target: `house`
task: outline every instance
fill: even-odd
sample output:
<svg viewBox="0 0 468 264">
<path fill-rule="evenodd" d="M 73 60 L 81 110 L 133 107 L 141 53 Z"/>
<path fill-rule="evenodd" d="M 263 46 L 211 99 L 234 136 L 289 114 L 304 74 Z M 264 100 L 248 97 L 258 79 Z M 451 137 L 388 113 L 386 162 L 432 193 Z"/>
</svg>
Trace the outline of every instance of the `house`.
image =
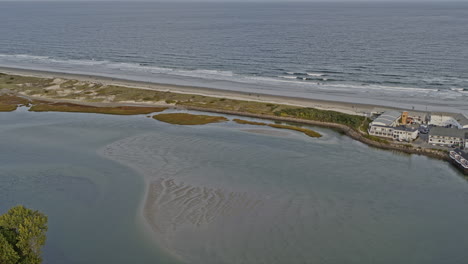
<svg viewBox="0 0 468 264">
<path fill-rule="evenodd" d="M 398 126 L 393 129 L 393 138 L 394 140 L 411 142 L 417 138 L 419 134 L 419 130 L 417 128 L 413 127 L 402 126 Z"/>
<path fill-rule="evenodd" d="M 454 128 L 437 127 L 433 127 L 429 132 L 429 136 L 428 143 L 433 145 L 448 146 L 452 146 L 465 147 L 466 135 L 467 131 L 465 130 Z"/>
<path fill-rule="evenodd" d="M 394 127 L 398 125 L 398 122 L 401 117 L 402 113 L 398 111 L 384 111 L 380 116 L 370 123 L 369 128 L 369 134 L 372 135 L 381 137 L 392 138 L 393 140 L 394 136 L 393 135 Z"/>
</svg>

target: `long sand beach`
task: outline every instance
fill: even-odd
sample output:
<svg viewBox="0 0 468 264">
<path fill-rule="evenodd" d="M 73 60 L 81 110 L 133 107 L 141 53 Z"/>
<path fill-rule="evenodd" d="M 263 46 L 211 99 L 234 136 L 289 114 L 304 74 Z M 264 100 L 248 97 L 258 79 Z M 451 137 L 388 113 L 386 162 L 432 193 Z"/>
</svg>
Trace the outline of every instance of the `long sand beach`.
<svg viewBox="0 0 468 264">
<path fill-rule="evenodd" d="M 23 69 L 0 67 L 0 72 L 7 74 L 29 76 L 44 78 L 61 78 L 69 80 L 76 80 L 103 84 L 108 85 L 117 85 L 131 88 L 173 92 L 174 93 L 193 94 L 213 97 L 262 102 L 267 103 L 273 103 L 289 105 L 315 108 L 319 109 L 337 111 L 352 114 L 362 115 L 371 111 L 376 108 L 383 109 L 381 106 L 368 104 L 323 100 L 304 98 L 299 98 L 266 94 L 252 93 L 237 91 L 190 86 L 172 85 L 129 80 L 99 76 L 56 72 L 35 70 Z"/>
</svg>

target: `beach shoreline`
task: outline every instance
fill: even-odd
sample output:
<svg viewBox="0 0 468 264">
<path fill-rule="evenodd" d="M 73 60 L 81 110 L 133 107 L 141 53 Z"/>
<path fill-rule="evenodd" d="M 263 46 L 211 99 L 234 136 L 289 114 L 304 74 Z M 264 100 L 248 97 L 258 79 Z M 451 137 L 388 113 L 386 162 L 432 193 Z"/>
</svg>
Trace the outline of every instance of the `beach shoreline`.
<svg viewBox="0 0 468 264">
<path fill-rule="evenodd" d="M 23 69 L 15 68 L 0 67 L 0 72 L 5 74 L 44 78 L 58 78 L 99 83 L 106 85 L 111 85 L 124 86 L 130 88 L 168 92 L 180 94 L 189 94 L 246 101 L 278 104 L 303 107 L 309 107 L 324 110 L 334 111 L 356 115 L 368 115 L 374 110 L 382 111 L 388 109 L 410 110 L 405 108 L 392 107 L 370 104 L 315 99 L 292 97 L 276 95 L 227 90 L 223 89 L 216 89 L 204 87 L 166 84 L 121 79 L 95 75 L 89 75 L 48 71 Z"/>
</svg>

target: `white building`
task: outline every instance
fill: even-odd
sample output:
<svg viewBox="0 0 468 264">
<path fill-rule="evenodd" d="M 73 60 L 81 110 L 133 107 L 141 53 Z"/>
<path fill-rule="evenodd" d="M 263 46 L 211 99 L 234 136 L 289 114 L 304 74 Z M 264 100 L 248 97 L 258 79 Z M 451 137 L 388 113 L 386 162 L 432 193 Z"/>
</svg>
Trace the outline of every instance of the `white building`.
<svg viewBox="0 0 468 264">
<path fill-rule="evenodd" d="M 372 122 L 370 124 L 368 133 L 371 135 L 393 139 L 394 138 L 394 134 L 393 134 L 395 126 L 397 126 L 402 113 L 398 111 L 385 111 L 377 118 Z"/>
<path fill-rule="evenodd" d="M 466 137 L 467 131 L 465 130 L 454 128 L 437 127 L 433 127 L 429 133 L 429 138 L 428 142 L 433 145 L 448 146 L 457 146 L 462 148 L 466 146 Z"/>
<path fill-rule="evenodd" d="M 400 126 L 399 127 L 395 127 L 393 130 L 393 139 L 396 140 L 401 141 L 405 141 L 410 142 L 414 140 L 418 137 L 419 133 L 418 129 L 410 127 Z"/>
</svg>

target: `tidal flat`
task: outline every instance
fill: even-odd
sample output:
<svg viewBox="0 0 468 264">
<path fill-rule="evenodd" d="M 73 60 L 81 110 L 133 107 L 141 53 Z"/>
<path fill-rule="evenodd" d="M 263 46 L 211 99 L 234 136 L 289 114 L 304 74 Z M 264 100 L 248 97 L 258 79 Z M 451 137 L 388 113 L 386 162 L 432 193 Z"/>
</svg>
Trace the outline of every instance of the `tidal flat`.
<svg viewBox="0 0 468 264">
<path fill-rule="evenodd" d="M 19 203 L 44 211 L 49 216 L 50 228 L 45 254 L 46 263 L 311 263 L 462 263 L 467 256 L 468 232 L 463 227 L 468 220 L 468 185 L 466 179 L 448 164 L 422 156 L 405 155 L 374 149 L 325 128 L 315 128 L 323 137 L 314 139 L 295 131 L 284 130 L 274 134 L 249 132 L 244 125 L 233 122 L 214 123 L 201 126 L 178 126 L 153 120 L 144 115 L 121 116 L 80 113 L 32 112 L 20 107 L 16 112 L 0 113 L 0 148 L 0 197 L 2 210 Z M 264 126 L 262 130 L 278 130 Z M 261 122 L 257 119 L 247 119 L 252 122 Z"/>
</svg>

